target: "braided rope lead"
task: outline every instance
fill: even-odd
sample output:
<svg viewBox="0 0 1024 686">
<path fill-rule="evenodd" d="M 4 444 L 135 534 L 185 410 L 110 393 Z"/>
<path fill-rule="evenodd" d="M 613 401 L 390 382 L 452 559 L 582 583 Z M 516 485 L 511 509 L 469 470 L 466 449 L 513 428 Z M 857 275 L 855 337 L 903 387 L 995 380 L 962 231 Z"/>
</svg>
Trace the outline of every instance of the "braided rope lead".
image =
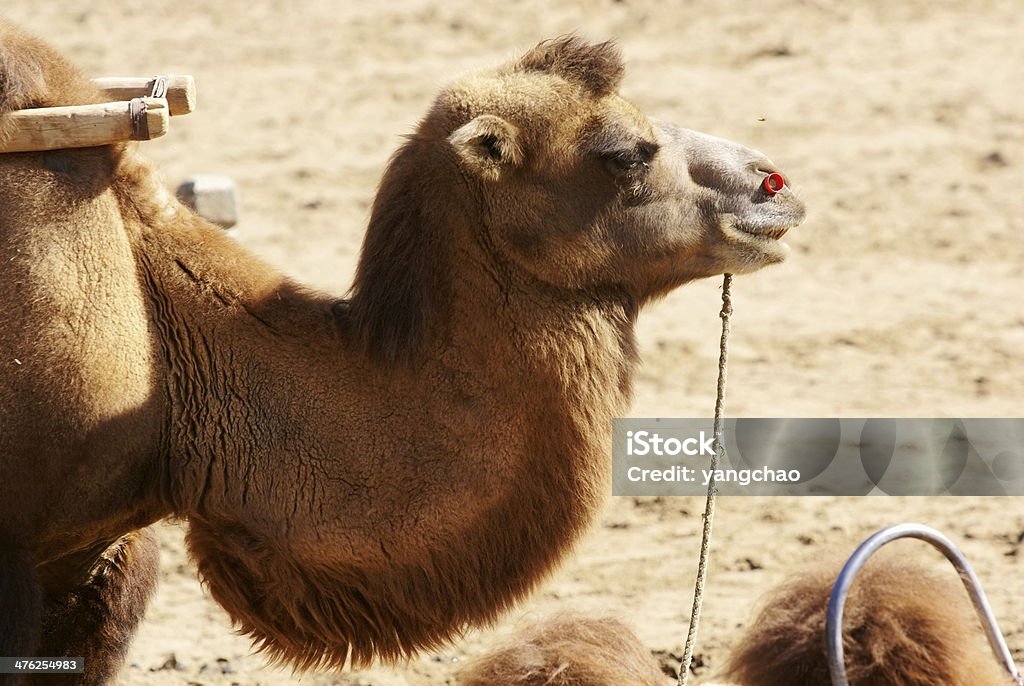
<svg viewBox="0 0 1024 686">
<path fill-rule="evenodd" d="M 709 480 L 704 512 L 701 545 L 691 614 L 685 646 L 678 679 L 679 686 L 686 686 L 688 682 L 701 611 L 708 563 L 717 488 L 714 475 L 724 451 L 722 444 L 722 420 L 726 381 L 728 352 L 727 343 L 730 330 L 730 318 L 733 311 L 730 293 L 732 274 L 724 274 L 722 290 L 722 309 L 720 313 L 722 324 L 714 422 L 713 429 L 715 451 L 711 458 L 711 476 Z"/>
</svg>

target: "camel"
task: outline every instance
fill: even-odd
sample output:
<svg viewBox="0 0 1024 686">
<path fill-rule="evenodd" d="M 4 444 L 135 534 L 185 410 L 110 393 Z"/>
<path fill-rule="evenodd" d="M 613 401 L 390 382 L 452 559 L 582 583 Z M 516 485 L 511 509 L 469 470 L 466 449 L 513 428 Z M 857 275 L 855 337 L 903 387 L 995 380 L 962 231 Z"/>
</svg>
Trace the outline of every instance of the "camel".
<svg viewBox="0 0 1024 686">
<path fill-rule="evenodd" d="M 1011 686 L 1015 682 L 994 657 L 961 582 L 944 568 L 941 574 L 919 564 L 894 558 L 870 561 L 859 574 L 851 590 L 844 615 L 844 647 L 847 678 L 852 686 Z M 767 594 L 760 612 L 737 641 L 722 675 L 740 686 L 774 686 L 783 683 L 795 686 L 818 686 L 831 683 L 825 649 L 826 608 L 839 568 L 832 567 L 803 571 Z"/>
<path fill-rule="evenodd" d="M 961 582 L 944 569 L 941 574 L 914 561 L 882 559 L 870 562 L 858 576 L 848 600 L 844 633 L 846 674 L 852 686 L 1014 686 L 1014 682 L 994 657 Z M 618 619 L 577 613 L 568 613 L 541 620 L 457 672 L 458 686 L 668 686 L 670 682 L 633 632 Z M 755 618 L 736 640 L 725 665 L 713 681 L 721 686 L 825 686 L 831 683 L 825 647 L 826 606 L 839 568 L 819 566 L 800 572 L 767 593 Z"/>
<path fill-rule="evenodd" d="M 646 650 L 631 629 L 620 620 L 613 617 L 593 616 L 576 612 L 567 612 L 543 620 L 526 628 L 506 642 L 459 670 L 456 680 L 459 686 L 668 686 L 669 681 L 650 652 Z"/>
<path fill-rule="evenodd" d="M 689 281 L 726 272 L 746 273 L 785 259 L 782 235 L 804 219 L 804 207 L 789 187 L 767 194 L 760 181 L 778 170 L 762 153 L 648 117 L 616 93 L 625 69 L 616 45 L 566 37 L 545 41 L 508 64 L 460 78 L 442 90 L 421 122 L 389 162 L 376 195 L 352 287 L 346 297 L 313 291 L 287 278 L 176 202 L 134 144 L 0 156 L 0 584 L 0 655 L 86 655 L 88 670 L 78 683 L 104 683 L 116 673 L 155 582 L 158 555 L 146 526 L 170 515 L 187 523 L 187 547 L 210 594 L 270 660 L 309 670 L 391 661 L 441 645 L 468 627 L 488 623 L 534 588 L 572 548 L 609 491 L 610 419 L 627 411 L 637 357 L 633 324 L 642 305 Z M 0 26 L 0 114 L 19 108 L 93 102 L 99 97 L 81 73 L 47 45 L 7 24 Z"/>
</svg>

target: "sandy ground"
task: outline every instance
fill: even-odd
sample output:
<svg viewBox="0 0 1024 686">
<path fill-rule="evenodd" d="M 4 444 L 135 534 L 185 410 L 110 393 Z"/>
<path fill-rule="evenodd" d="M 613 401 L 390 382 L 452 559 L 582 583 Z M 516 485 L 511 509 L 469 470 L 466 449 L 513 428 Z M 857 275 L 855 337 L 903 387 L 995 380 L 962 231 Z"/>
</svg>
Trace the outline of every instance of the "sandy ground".
<svg viewBox="0 0 1024 686">
<path fill-rule="evenodd" d="M 736 280 L 728 413 L 735 416 L 1020 417 L 1024 390 L 1024 193 L 1024 15 L 1018 0 L 886 0 L 716 3 L 712 0 L 575 0 L 550 8 L 538 0 L 279 2 L 256 0 L 65 3 L 7 0 L 2 13 L 58 45 L 95 76 L 183 71 L 197 76 L 200 110 L 174 123 L 169 137 L 145 146 L 172 184 L 197 171 L 230 174 L 241 186 L 244 213 L 238 240 L 310 284 L 342 293 L 348 287 L 374 188 L 389 154 L 424 112 L 437 88 L 460 71 L 501 62 L 546 37 L 576 30 L 590 38 L 619 40 L 629 64 L 623 92 L 651 114 L 759 148 L 780 164 L 809 206 L 808 222 L 791 235 L 792 258 L 780 267 Z M 605 610 L 628 619 L 651 650 L 680 654 L 691 600 L 702 504 L 698 499 L 639 500 L 614 498 L 594 531 L 556 576 L 497 629 L 473 634 L 441 654 L 425 656 L 393 670 L 300 676 L 266 666 L 202 590 L 184 553 L 180 527 L 162 524 L 163 580 L 120 679 L 122 684 L 446 684 L 457 661 L 481 652 L 509 627 L 562 607 Z M 844 554 L 878 527 L 900 521 L 922 521 L 943 530 L 962 545 L 983 580 L 1018 663 L 1024 662 L 1024 498 L 730 499 L 720 501 L 698 656 L 702 680 L 718 665 L 763 590 L 832 549 Z M 642 366 L 636 389 L 635 416 L 707 416 L 713 407 L 719 281 L 688 285 L 641 316 Z"/>
</svg>

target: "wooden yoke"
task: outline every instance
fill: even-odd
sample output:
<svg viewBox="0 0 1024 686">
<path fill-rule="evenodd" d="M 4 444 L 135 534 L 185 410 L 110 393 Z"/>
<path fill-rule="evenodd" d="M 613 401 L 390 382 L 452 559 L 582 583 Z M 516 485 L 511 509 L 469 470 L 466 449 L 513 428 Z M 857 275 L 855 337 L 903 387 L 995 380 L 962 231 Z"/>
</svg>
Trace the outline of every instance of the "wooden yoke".
<svg viewBox="0 0 1024 686">
<path fill-rule="evenodd" d="M 154 95 L 154 85 L 158 77 L 107 77 L 93 79 L 93 83 L 112 100 L 126 100 Z M 170 116 L 186 115 L 194 111 L 196 96 L 194 80 L 190 75 L 165 76 L 166 95 L 155 94 L 155 97 L 166 97 Z"/>
<path fill-rule="evenodd" d="M 0 143 L 0 152 L 26 152 L 98 146 L 134 140 L 148 140 L 164 135 L 168 129 L 169 121 L 167 100 L 142 98 L 136 100 L 72 106 L 18 110 L 4 115 L 4 119 L 14 122 L 9 139 Z M 133 102 L 141 112 L 132 115 Z"/>
<path fill-rule="evenodd" d="M 156 78 L 139 77 L 95 79 L 94 83 L 106 94 L 117 101 L 95 104 L 26 109 L 10 112 L 0 118 L 8 135 L 5 140 L 0 140 L 0 153 L 26 152 L 99 146 L 136 140 L 150 140 L 164 135 L 169 130 L 169 116 L 190 113 L 195 107 L 195 86 L 191 76 L 163 76 L 158 87 Z"/>
</svg>

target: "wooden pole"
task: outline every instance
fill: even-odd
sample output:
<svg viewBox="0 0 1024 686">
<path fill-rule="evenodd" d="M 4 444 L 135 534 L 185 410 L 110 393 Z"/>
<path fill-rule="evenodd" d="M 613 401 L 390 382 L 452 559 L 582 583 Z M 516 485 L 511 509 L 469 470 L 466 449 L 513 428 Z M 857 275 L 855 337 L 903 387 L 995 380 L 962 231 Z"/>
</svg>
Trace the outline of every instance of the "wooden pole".
<svg viewBox="0 0 1024 686">
<path fill-rule="evenodd" d="M 107 77 L 93 79 L 93 83 L 101 89 L 110 100 L 129 100 L 133 98 L 150 97 L 157 77 Z M 193 76 L 188 75 L 174 75 L 164 77 L 166 81 L 166 98 L 171 116 L 177 116 L 191 113 L 195 109 L 196 93 Z"/>
<path fill-rule="evenodd" d="M 159 137 L 166 133 L 169 125 L 169 107 L 166 99 L 140 98 L 134 101 L 140 111 L 133 120 L 131 100 L 88 105 L 16 110 L 3 115 L 4 128 L 11 133 L 7 141 L 0 141 L 0 152 L 22 152 L 98 146 L 134 140 L 147 140 Z"/>
</svg>

